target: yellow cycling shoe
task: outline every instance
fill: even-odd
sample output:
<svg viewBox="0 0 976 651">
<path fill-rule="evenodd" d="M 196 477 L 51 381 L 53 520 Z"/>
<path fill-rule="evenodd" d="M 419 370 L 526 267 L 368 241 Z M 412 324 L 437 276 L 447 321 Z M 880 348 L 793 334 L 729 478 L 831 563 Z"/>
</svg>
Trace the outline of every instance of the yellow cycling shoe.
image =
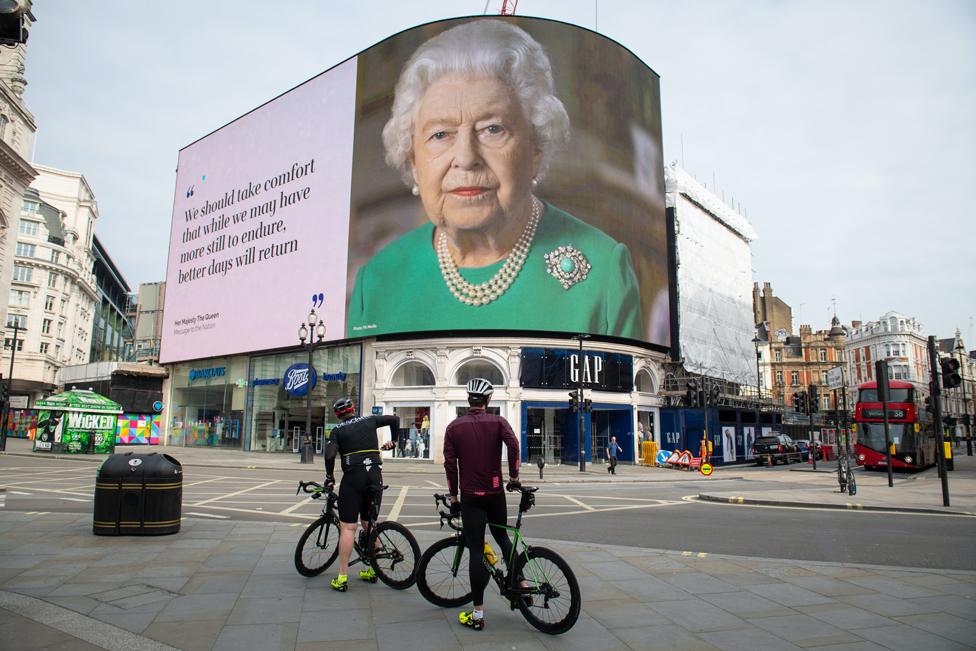
<svg viewBox="0 0 976 651">
<path fill-rule="evenodd" d="M 483 630 L 485 625 L 484 618 L 475 618 L 472 611 L 462 611 L 458 617 L 459 622 L 463 625 L 478 631 Z"/>
<path fill-rule="evenodd" d="M 376 583 L 378 579 L 377 575 L 375 571 L 372 567 L 367 567 L 367 569 L 359 571 L 359 578 L 370 583 Z"/>
<path fill-rule="evenodd" d="M 331 581 L 330 586 L 333 590 L 340 592 L 346 592 L 348 589 L 348 582 L 346 577 L 338 577 L 338 576 Z"/>
</svg>

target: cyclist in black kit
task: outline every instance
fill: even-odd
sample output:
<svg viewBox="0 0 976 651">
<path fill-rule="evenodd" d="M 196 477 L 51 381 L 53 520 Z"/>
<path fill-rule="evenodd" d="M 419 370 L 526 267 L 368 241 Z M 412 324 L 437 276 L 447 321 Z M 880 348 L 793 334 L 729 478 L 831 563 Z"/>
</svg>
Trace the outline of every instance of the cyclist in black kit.
<svg viewBox="0 0 976 651">
<path fill-rule="evenodd" d="M 503 417 L 485 413 L 493 391 L 491 383 L 481 378 L 474 378 L 466 384 L 470 408 L 465 415 L 448 424 L 444 445 L 444 455 L 448 486 L 453 510 L 459 507 L 464 525 L 464 532 L 469 552 L 469 571 L 474 610 L 460 613 L 459 622 L 478 631 L 484 628 L 483 592 L 490 579 L 482 560 L 484 549 L 486 524 L 507 525 L 507 514 L 501 466 L 501 446 L 507 446 L 509 485 L 518 486 L 519 456 L 518 442 L 510 425 Z M 501 549 L 506 563 L 512 558 L 512 544 L 505 529 L 498 526 L 489 528 Z"/>
<path fill-rule="evenodd" d="M 343 474 L 338 496 L 338 508 L 341 527 L 339 542 L 339 574 L 330 584 L 333 589 L 344 593 L 348 588 L 347 574 L 355 533 L 360 520 L 365 531 L 370 510 L 375 505 L 378 513 L 383 490 L 381 450 L 393 449 L 392 439 L 380 447 L 376 430 L 380 427 L 390 427 L 392 432 L 399 422 L 395 416 L 355 416 L 355 406 L 350 398 L 340 398 L 333 403 L 334 413 L 342 422 L 331 431 L 325 450 L 326 486 L 331 489 L 335 484 L 334 469 L 336 456 L 340 455 Z M 375 573 L 371 566 L 360 572 L 360 578 L 369 581 L 375 581 Z"/>
</svg>

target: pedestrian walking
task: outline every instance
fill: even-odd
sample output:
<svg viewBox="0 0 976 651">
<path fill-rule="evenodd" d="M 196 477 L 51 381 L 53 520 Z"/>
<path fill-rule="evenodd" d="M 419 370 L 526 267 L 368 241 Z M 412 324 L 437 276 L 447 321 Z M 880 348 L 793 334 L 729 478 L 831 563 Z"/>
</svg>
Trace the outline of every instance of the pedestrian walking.
<svg viewBox="0 0 976 651">
<path fill-rule="evenodd" d="M 608 473 L 615 475 L 615 471 L 617 463 L 617 453 L 623 451 L 622 449 L 618 444 L 615 436 L 611 436 L 607 449 L 608 469 Z"/>
</svg>

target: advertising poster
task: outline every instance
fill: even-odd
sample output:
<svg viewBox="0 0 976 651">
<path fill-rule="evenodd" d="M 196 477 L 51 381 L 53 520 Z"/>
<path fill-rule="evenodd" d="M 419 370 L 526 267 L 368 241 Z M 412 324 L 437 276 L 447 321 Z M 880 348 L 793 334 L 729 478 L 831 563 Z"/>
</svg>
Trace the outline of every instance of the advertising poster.
<svg viewBox="0 0 976 651">
<path fill-rule="evenodd" d="M 723 461 L 726 463 L 730 463 L 736 461 L 735 426 L 722 426 L 723 450 Z"/>
<path fill-rule="evenodd" d="M 752 426 L 743 426 L 744 439 L 743 444 L 745 459 L 753 459 L 753 445 L 755 441 L 755 428 Z"/>
<path fill-rule="evenodd" d="M 584 332 L 664 348 L 670 344 L 667 252 L 659 77 L 621 44 L 583 28 L 547 20 L 516 17 L 477 17 L 435 22 L 400 32 L 252 111 L 180 150 L 170 242 L 161 362 L 165 363 L 294 345 L 296 326 L 313 307 L 324 321 L 328 341 L 401 333 L 470 330 L 567 334 Z"/>
</svg>

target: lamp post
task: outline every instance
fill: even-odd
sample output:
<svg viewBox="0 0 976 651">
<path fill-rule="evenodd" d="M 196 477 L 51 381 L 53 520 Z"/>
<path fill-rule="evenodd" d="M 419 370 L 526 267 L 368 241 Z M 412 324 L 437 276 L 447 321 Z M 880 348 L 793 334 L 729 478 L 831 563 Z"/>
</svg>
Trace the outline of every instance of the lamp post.
<svg viewBox="0 0 976 651">
<path fill-rule="evenodd" d="M 756 417 L 756 432 L 754 432 L 754 438 L 758 436 L 757 434 L 761 427 L 761 410 L 762 392 L 760 366 L 760 356 L 759 345 L 761 341 L 757 334 L 752 341 L 754 343 L 756 354 L 757 390 Z"/>
<path fill-rule="evenodd" d="M 584 410 L 583 387 L 583 370 L 585 366 L 583 343 L 590 335 L 586 334 L 578 334 L 572 338 L 579 340 L 579 358 L 577 368 L 578 381 L 577 384 L 577 396 L 578 426 L 579 432 L 578 436 L 579 442 L 579 472 L 585 472 L 586 466 L 584 444 Z"/>
<path fill-rule="evenodd" d="M 301 345 L 307 348 L 308 354 L 308 370 L 306 401 L 306 426 L 302 442 L 301 459 L 301 464 L 314 463 L 314 451 L 311 428 L 311 416 L 312 406 L 311 402 L 313 373 L 317 373 L 313 367 L 313 353 L 316 347 L 323 342 L 326 332 L 325 322 L 319 320 L 314 309 L 309 312 L 307 323 L 301 323 L 298 333 Z M 317 340 L 313 340 L 312 333 L 314 329 Z"/>
</svg>

